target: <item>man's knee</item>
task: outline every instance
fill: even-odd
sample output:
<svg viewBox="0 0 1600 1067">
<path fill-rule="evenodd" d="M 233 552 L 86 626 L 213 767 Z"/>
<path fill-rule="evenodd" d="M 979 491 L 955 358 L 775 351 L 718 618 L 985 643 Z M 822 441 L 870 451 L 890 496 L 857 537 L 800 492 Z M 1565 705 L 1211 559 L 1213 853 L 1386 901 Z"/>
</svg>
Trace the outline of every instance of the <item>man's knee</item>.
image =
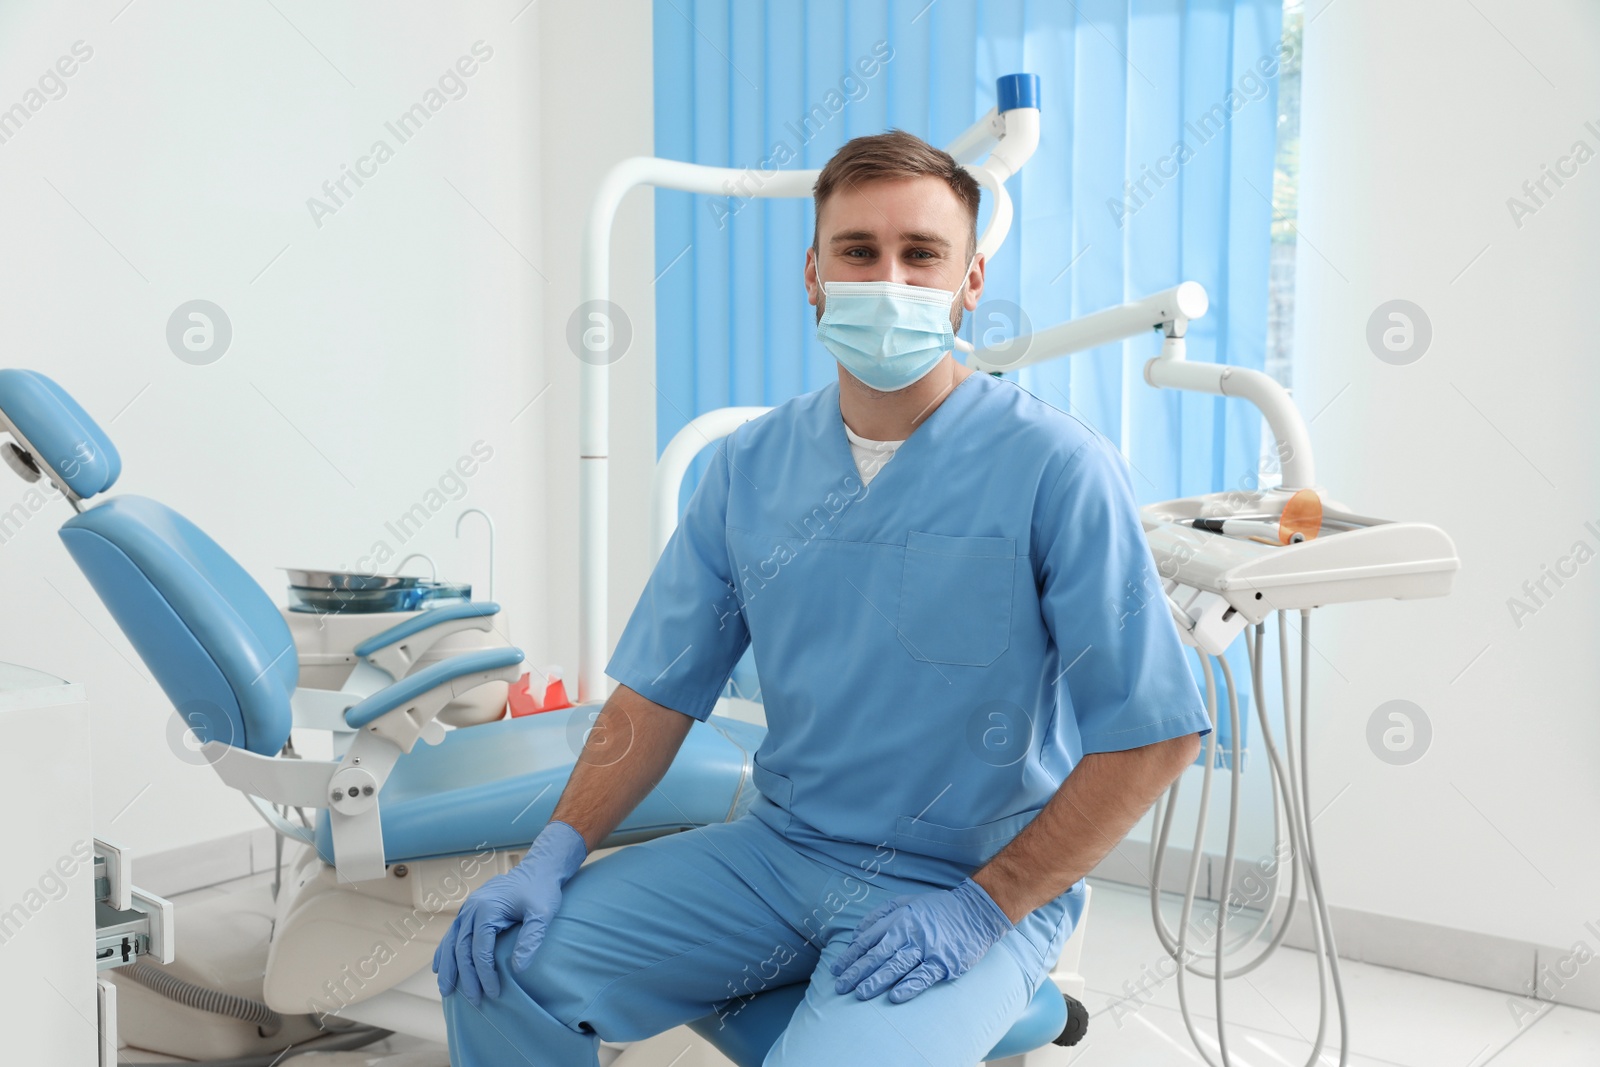
<svg viewBox="0 0 1600 1067">
<path fill-rule="evenodd" d="M 569 1022 L 566 1013 L 574 1011 L 572 1002 L 585 995 L 575 987 L 584 972 L 575 959 L 568 959 L 571 947 L 558 915 L 524 968 L 518 971 L 512 963 L 518 936 L 522 928 L 517 926 L 501 933 L 497 939 L 495 957 L 497 970 L 504 989 L 512 983 L 545 1011 L 565 1024 Z"/>
<path fill-rule="evenodd" d="M 444 999 L 444 1013 L 449 1032 L 452 1062 L 462 1067 L 497 1067 L 510 1063 L 566 1064 L 595 1063 L 598 1036 L 587 1029 L 573 1027 L 560 997 L 550 995 L 557 985 L 550 966 L 537 966 L 543 947 L 535 955 L 528 968 L 518 973 L 511 966 L 517 931 L 516 927 L 497 938 L 495 961 L 501 989 L 497 998 L 486 996 L 475 1006 L 457 989 Z M 529 1049 L 539 1049 L 538 1059 L 529 1062 Z"/>
<path fill-rule="evenodd" d="M 497 935 L 494 956 L 495 975 L 502 996 L 516 988 L 536 1002 L 541 1000 L 550 984 L 544 965 L 549 955 L 546 951 L 548 940 L 535 952 L 529 966 L 519 971 L 511 964 L 521 926 L 514 926 Z M 458 1011 L 470 1014 L 471 1003 L 464 998 L 459 981 L 454 990 L 445 999 L 446 1004 L 456 1003 Z M 483 999 L 499 999 L 490 996 L 487 983 L 482 983 L 480 978 L 480 984 L 484 985 Z"/>
</svg>

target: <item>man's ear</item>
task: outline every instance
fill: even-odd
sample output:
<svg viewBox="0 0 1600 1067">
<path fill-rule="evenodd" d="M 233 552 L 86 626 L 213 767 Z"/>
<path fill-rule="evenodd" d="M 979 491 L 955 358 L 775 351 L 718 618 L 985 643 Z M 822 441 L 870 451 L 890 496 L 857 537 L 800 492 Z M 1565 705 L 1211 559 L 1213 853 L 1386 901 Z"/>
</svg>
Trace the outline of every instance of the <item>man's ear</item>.
<svg viewBox="0 0 1600 1067">
<path fill-rule="evenodd" d="M 817 306 L 820 290 L 817 276 L 816 259 L 816 248 L 807 248 L 806 253 L 805 265 L 803 273 L 804 281 L 808 297 L 808 303 L 813 306 Z"/>
<path fill-rule="evenodd" d="M 985 279 L 986 255 L 980 253 L 976 255 L 969 270 L 966 290 L 964 291 L 962 305 L 968 311 L 974 311 L 980 301 Z"/>
</svg>

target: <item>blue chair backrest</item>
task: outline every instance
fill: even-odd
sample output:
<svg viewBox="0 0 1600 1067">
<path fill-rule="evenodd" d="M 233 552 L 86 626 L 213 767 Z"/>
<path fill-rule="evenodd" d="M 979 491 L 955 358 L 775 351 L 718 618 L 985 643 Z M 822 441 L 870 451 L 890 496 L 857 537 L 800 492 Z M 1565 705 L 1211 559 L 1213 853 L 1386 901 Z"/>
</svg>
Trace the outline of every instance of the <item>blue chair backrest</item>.
<svg viewBox="0 0 1600 1067">
<path fill-rule="evenodd" d="M 287 740 L 292 723 L 291 696 L 297 684 L 299 665 L 291 634 L 276 605 L 244 569 L 193 523 L 156 501 L 123 495 L 73 516 L 59 533 L 74 559 L 188 725 L 202 741 L 219 741 L 263 755 L 275 755 Z"/>
</svg>

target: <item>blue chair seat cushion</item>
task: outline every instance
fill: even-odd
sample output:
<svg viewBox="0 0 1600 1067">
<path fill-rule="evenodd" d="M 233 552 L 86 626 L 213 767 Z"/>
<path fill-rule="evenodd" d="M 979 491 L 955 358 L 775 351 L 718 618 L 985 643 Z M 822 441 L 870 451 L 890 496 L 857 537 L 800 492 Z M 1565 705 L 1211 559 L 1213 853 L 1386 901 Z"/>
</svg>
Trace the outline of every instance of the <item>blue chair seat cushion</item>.
<svg viewBox="0 0 1600 1067">
<path fill-rule="evenodd" d="M 549 820 L 599 705 L 581 706 L 452 730 L 437 747 L 420 743 L 398 761 L 379 794 L 385 861 L 391 863 L 467 854 L 483 850 L 525 848 Z M 622 844 L 735 817 L 747 807 L 755 790 L 748 779 L 748 757 L 760 743 L 763 728 L 715 717 L 693 725 L 660 786 L 647 795 L 605 844 Z M 316 825 L 316 849 L 325 862 L 336 862 L 328 813 L 323 809 Z"/>
</svg>

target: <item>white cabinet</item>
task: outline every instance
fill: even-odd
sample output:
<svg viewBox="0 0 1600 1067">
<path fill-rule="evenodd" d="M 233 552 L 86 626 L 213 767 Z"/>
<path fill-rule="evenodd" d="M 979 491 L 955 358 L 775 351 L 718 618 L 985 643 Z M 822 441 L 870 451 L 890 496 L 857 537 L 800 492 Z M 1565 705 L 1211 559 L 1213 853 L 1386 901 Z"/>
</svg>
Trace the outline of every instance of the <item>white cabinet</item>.
<svg viewBox="0 0 1600 1067">
<path fill-rule="evenodd" d="M 28 668 L 0 663 L 0 815 L 5 819 L 0 856 L 0 1062 L 45 1067 L 94 1067 L 99 1061 L 95 952 L 96 941 L 89 722 L 83 687 Z"/>
</svg>

